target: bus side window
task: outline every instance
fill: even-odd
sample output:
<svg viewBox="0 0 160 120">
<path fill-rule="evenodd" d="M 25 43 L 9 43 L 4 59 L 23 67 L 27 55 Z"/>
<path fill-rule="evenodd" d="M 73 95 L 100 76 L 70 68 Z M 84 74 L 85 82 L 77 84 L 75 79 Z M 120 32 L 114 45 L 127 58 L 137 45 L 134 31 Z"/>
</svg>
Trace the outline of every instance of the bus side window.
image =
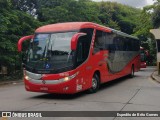
<svg viewBox="0 0 160 120">
<path fill-rule="evenodd" d="M 93 30 L 91 29 L 83 29 L 80 31 L 88 34 L 84 36 L 79 38 L 77 46 L 77 51 L 76 49 L 77 53 L 77 58 L 76 63 L 77 61 L 77 66 L 79 66 L 81 64 L 88 58 L 90 49 L 91 41 L 93 33 Z"/>
<path fill-rule="evenodd" d="M 114 47 L 115 52 L 116 51 L 119 51 L 121 49 L 120 42 L 120 38 L 117 36 L 116 36 L 113 41 L 115 49 Z"/>
<path fill-rule="evenodd" d="M 128 43 L 127 41 L 128 47 L 128 51 L 133 51 L 133 43 L 132 45 L 133 41 L 132 43 L 133 39 L 132 38 L 128 38 L 127 36 L 127 39 Z"/>
<path fill-rule="evenodd" d="M 110 52 L 115 52 L 115 48 L 114 39 L 116 35 L 117 34 L 111 33 L 104 33 L 105 38 L 104 36 L 105 42 L 105 50 L 108 50 Z"/>
<path fill-rule="evenodd" d="M 87 56 L 86 46 L 88 49 L 88 45 L 86 41 L 86 36 L 82 36 L 84 37 L 80 37 L 78 41 L 77 48 L 77 63 L 80 64 L 84 61 L 86 60 Z"/>
<path fill-rule="evenodd" d="M 82 44 L 83 43 L 79 42 L 77 48 L 77 61 L 78 63 L 82 61 L 83 61 L 82 52 Z"/>
<path fill-rule="evenodd" d="M 125 37 L 124 40 L 124 51 L 129 51 L 130 47 L 129 49 L 129 41 L 127 37 Z"/>
<path fill-rule="evenodd" d="M 94 45 L 94 49 L 93 54 L 98 53 L 96 52 L 100 52 L 99 51 L 104 49 L 104 45 L 105 41 L 104 42 L 103 32 L 98 30 L 97 29 L 96 33 Z"/>
<path fill-rule="evenodd" d="M 135 51 L 139 51 L 140 49 L 139 45 L 140 47 L 140 41 L 139 40 L 135 40 L 136 42 L 135 47 L 136 45 L 135 49 L 136 47 Z"/>
</svg>

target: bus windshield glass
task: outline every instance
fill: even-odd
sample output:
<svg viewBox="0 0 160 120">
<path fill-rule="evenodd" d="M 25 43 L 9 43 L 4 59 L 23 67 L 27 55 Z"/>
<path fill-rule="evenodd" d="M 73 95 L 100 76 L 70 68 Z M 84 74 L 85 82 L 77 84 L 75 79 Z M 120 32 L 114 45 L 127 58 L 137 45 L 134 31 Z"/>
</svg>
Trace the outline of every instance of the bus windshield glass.
<svg viewBox="0 0 160 120">
<path fill-rule="evenodd" d="M 56 71 L 61 70 L 67 69 L 67 70 L 72 67 L 73 67 L 74 63 L 73 60 L 74 53 L 71 49 L 71 40 L 72 36 L 77 32 L 62 32 L 64 33 L 60 33 L 42 34 L 36 34 L 33 40 L 31 41 L 29 50 L 28 51 L 26 66 L 27 66 L 33 69 L 40 70 Z"/>
</svg>

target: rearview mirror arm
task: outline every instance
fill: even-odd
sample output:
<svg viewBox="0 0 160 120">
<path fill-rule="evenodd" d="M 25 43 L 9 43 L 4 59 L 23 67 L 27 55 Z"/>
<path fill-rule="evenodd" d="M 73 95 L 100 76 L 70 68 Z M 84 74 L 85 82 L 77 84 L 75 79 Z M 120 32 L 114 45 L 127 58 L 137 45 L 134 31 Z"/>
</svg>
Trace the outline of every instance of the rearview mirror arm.
<svg viewBox="0 0 160 120">
<path fill-rule="evenodd" d="M 18 52 L 21 52 L 22 50 L 22 43 L 25 41 L 33 38 L 33 35 L 28 35 L 30 36 L 27 36 L 20 38 L 17 45 L 18 49 Z"/>
</svg>

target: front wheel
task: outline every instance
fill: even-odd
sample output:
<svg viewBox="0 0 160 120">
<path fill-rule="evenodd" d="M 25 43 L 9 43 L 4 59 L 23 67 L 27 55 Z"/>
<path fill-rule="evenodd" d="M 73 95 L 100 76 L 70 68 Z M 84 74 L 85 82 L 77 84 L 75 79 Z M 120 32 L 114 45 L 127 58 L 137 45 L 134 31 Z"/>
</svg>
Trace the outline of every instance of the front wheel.
<svg viewBox="0 0 160 120">
<path fill-rule="evenodd" d="M 92 86 L 88 91 L 89 93 L 93 93 L 97 92 L 97 91 L 99 88 L 100 83 L 99 82 L 99 78 L 97 74 L 93 74 L 95 75 L 92 77 Z"/>
</svg>

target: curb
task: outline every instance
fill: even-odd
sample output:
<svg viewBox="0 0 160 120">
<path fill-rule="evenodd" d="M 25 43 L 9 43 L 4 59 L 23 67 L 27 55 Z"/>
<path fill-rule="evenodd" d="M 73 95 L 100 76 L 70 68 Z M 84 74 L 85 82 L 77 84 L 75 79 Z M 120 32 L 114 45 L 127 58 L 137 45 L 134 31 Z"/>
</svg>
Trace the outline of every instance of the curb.
<svg viewBox="0 0 160 120">
<path fill-rule="evenodd" d="M 4 82 L 6 81 L 0 82 L 0 85 L 5 85 L 14 84 L 23 83 L 23 80 L 17 80 L 15 81 L 10 81 Z"/>
<path fill-rule="evenodd" d="M 154 75 L 155 72 L 158 72 L 156 71 L 155 71 L 151 74 L 151 78 L 158 83 L 160 83 L 159 79 L 158 81 L 157 79 Z"/>
</svg>

